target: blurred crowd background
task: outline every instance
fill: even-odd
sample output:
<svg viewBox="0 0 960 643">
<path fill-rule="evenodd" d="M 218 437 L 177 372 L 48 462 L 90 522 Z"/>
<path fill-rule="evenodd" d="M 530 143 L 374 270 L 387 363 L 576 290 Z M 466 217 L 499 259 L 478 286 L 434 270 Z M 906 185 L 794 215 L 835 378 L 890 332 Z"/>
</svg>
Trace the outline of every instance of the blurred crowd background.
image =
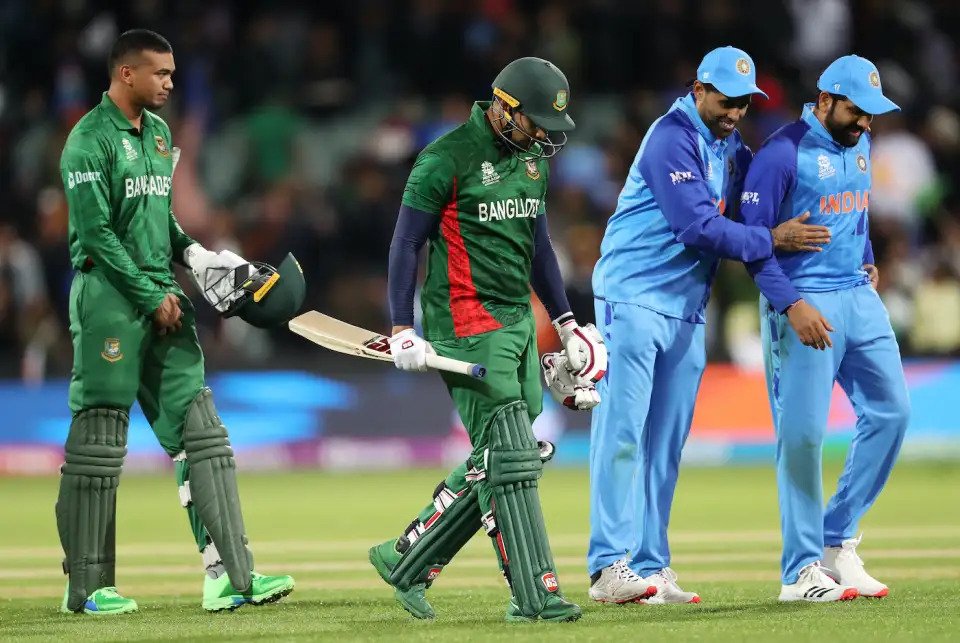
<svg viewBox="0 0 960 643">
<path fill-rule="evenodd" d="M 66 244 L 67 210 L 57 166 L 66 134 L 107 88 L 106 54 L 119 32 L 134 27 L 154 28 L 172 42 L 177 67 L 172 101 L 161 111 L 183 153 L 174 181 L 174 210 L 186 231 L 212 249 L 230 248 L 247 258 L 276 262 L 291 250 L 304 268 L 309 288 L 307 306 L 367 327 L 387 332 L 386 257 L 403 185 L 415 155 L 430 141 L 467 118 L 473 100 L 489 100 L 491 79 L 508 61 L 527 54 L 548 58 L 565 71 L 572 85 L 570 112 L 579 125 L 567 148 L 553 160 L 547 215 L 572 303 L 582 324 L 593 319 L 590 280 L 604 226 L 645 130 L 685 88 L 704 52 L 727 43 L 746 49 L 758 64 L 759 84 L 771 97 L 755 103 L 740 130 L 754 149 L 775 129 L 797 117 L 803 103 L 815 99 L 817 76 L 832 59 L 854 51 L 878 64 L 886 92 L 904 111 L 875 119 L 870 219 L 883 296 L 905 355 L 960 355 L 960 4 L 954 0 L 709 0 L 468 0 L 334 0 L 324 3 L 146 0 L 101 3 L 88 0 L 0 1 L 0 376 L 35 381 L 69 374 L 71 357 L 66 315 L 71 272 Z M 724 262 L 710 306 L 709 358 L 754 367 L 760 359 L 756 291 L 741 264 Z M 234 320 L 225 323 L 201 304 L 200 339 L 213 367 L 303 366 L 303 341 L 282 330 L 264 334 Z"/>
</svg>

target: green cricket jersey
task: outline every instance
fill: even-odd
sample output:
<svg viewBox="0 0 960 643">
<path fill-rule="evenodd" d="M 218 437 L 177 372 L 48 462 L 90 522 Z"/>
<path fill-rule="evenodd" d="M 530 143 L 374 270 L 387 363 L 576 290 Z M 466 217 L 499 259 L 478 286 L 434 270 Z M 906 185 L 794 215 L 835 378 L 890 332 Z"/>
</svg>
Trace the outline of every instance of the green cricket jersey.
<svg viewBox="0 0 960 643">
<path fill-rule="evenodd" d="M 94 269 L 102 271 L 112 285 L 144 315 L 150 315 L 160 304 L 166 292 L 176 287 L 171 262 L 174 256 L 180 258 L 185 248 L 194 242 L 179 226 L 171 209 L 172 165 L 170 129 L 163 120 L 151 112 L 144 110 L 139 133 L 105 92 L 102 101 L 82 118 L 68 136 L 61 158 L 61 172 L 69 209 L 69 248 L 72 265 L 78 269 Z"/>
<path fill-rule="evenodd" d="M 545 159 L 522 161 L 500 144 L 485 115 L 489 102 L 474 103 L 470 120 L 431 143 L 418 156 L 403 193 L 402 205 L 439 216 L 439 224 L 430 239 L 427 275 L 422 294 L 424 337 L 429 340 L 442 340 L 479 334 L 516 323 L 530 312 L 530 278 L 536 216 L 545 215 L 545 199 L 549 169 Z"/>
</svg>

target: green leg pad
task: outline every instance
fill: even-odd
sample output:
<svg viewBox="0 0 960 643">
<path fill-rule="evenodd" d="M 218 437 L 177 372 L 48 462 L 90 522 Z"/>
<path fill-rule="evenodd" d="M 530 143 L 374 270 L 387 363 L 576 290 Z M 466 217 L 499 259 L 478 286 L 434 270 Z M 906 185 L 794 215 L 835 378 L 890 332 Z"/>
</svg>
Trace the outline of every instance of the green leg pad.
<svg viewBox="0 0 960 643">
<path fill-rule="evenodd" d="M 248 549 L 235 474 L 236 465 L 226 430 L 214 407 L 210 388 L 204 388 L 193 401 L 187 411 L 183 433 L 184 444 L 189 471 L 190 499 L 218 551 L 234 588 L 241 594 L 251 592 L 253 557 Z"/>
<path fill-rule="evenodd" d="M 57 526 L 64 554 L 63 568 L 68 577 L 66 608 L 71 611 L 81 611 L 90 595 L 102 587 L 115 586 L 115 527 L 116 495 L 126 447 L 129 418 L 126 412 L 112 409 L 90 409 L 79 413 L 73 418 L 65 448 L 65 462 L 61 469 L 60 489 L 56 505 Z"/>
<path fill-rule="evenodd" d="M 542 464 L 537 443 L 534 437 L 525 402 L 517 401 L 502 407 L 492 419 L 490 429 L 490 443 L 485 457 L 486 481 L 492 493 L 491 516 L 485 516 L 485 529 L 494 539 L 502 559 L 505 574 L 511 586 L 519 613 L 526 618 L 537 618 L 554 598 L 560 596 L 558 580 L 545 528 L 536 482 L 542 474 Z"/>
<path fill-rule="evenodd" d="M 481 528 L 480 511 L 475 490 L 466 486 L 458 491 L 453 490 L 443 481 L 436 489 L 434 495 L 435 513 L 426 520 L 415 519 L 397 541 L 396 549 L 401 555 L 399 562 L 394 566 L 389 579 L 389 583 L 403 592 L 420 583 L 429 586 L 443 568 L 453 557 Z"/>
</svg>

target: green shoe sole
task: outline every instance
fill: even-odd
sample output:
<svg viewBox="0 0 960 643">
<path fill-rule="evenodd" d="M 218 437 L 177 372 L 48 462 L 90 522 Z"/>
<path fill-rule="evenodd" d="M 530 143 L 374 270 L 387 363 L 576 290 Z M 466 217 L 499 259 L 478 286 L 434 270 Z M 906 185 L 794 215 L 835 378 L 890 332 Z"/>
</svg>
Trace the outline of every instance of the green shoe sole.
<svg viewBox="0 0 960 643">
<path fill-rule="evenodd" d="M 209 612 L 232 611 L 237 609 L 248 603 L 247 600 L 239 596 L 235 596 L 220 597 L 213 599 L 203 601 L 202 605 L 203 609 Z"/>
<path fill-rule="evenodd" d="M 289 582 L 274 588 L 267 592 L 254 595 L 250 598 L 248 602 L 255 606 L 259 606 L 278 601 L 293 592 L 295 584 L 292 578 Z"/>
</svg>

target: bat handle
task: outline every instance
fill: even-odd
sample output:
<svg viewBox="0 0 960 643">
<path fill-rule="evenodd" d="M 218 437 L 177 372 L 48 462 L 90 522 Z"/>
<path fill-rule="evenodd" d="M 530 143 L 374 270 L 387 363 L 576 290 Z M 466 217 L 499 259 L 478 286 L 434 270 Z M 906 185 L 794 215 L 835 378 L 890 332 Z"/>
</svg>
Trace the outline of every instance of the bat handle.
<svg viewBox="0 0 960 643">
<path fill-rule="evenodd" d="M 446 371 L 466 375 L 478 379 L 483 379 L 486 375 L 486 368 L 482 365 L 445 357 L 436 354 L 428 353 L 426 356 L 426 363 L 428 367 L 438 370 Z"/>
</svg>

